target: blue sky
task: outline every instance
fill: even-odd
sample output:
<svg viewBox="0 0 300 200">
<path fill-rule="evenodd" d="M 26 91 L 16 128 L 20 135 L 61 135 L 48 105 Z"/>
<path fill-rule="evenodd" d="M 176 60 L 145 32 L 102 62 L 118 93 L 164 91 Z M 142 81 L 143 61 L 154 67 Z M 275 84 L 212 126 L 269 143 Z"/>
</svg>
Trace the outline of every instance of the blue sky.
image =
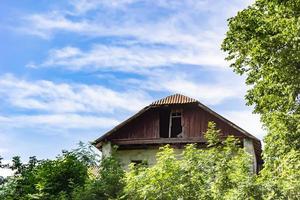
<svg viewBox="0 0 300 200">
<path fill-rule="evenodd" d="M 175 93 L 181 93 L 197 99 L 258 137 L 262 139 L 264 132 L 261 128 L 258 116 L 251 114 L 251 108 L 247 107 L 243 98 L 247 88 L 244 84 L 244 79 L 233 73 L 224 59 L 224 54 L 220 49 L 220 45 L 226 31 L 226 19 L 235 15 L 237 11 L 249 5 L 252 1 L 228 0 L 211 1 L 207 0 L 156 0 L 72 0 L 68 1 L 32 0 L 15 1 L 2 0 L 0 6 L 0 153 L 7 161 L 14 155 L 20 155 L 25 161 L 28 156 L 35 155 L 39 158 L 52 158 L 63 149 L 73 148 L 80 140 L 86 142 L 91 141 L 154 100 Z"/>
</svg>

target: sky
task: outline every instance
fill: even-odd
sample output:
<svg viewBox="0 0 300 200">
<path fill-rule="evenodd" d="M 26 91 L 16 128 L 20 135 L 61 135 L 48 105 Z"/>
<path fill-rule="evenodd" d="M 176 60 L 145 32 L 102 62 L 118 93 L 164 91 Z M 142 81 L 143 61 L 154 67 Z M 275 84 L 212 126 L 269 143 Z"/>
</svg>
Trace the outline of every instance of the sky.
<svg viewBox="0 0 300 200">
<path fill-rule="evenodd" d="M 2 0 L 0 4 L 0 154 L 7 162 L 13 155 L 20 155 L 24 161 L 30 156 L 36 155 L 39 159 L 53 158 L 64 149 L 73 149 L 79 141 L 87 142 L 92 141 L 116 125 L 153 101 L 175 93 L 180 93 L 195 98 L 259 138 L 263 138 L 265 132 L 261 127 L 259 116 L 252 114 L 252 108 L 245 105 L 244 96 L 248 87 L 244 84 L 244 79 L 233 72 L 225 58 L 225 54 L 219 49 L 227 29 L 227 19 L 235 15 L 240 10 L 251 4 L 251 0 L 220 0 L 216 1 L 202 0 L 81 0 L 63 0 L 59 1 L 43 0 L 26 0 L 20 1 Z M 9 172 L 1 170 L 0 174 L 5 175 Z"/>
</svg>

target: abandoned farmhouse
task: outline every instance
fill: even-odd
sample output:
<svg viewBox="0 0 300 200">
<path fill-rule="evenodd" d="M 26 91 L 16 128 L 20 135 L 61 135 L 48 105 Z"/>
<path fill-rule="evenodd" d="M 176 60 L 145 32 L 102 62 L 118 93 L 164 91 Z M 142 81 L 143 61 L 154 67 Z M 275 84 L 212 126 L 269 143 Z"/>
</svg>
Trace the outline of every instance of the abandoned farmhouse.
<svg viewBox="0 0 300 200">
<path fill-rule="evenodd" d="M 178 94 L 174 94 L 154 102 L 137 113 L 100 137 L 92 143 L 102 152 L 103 156 L 109 156 L 112 152 L 112 147 L 117 144 L 118 148 L 116 154 L 122 165 L 126 169 L 131 162 L 138 163 L 145 162 L 150 166 L 155 163 L 155 157 L 159 147 L 168 144 L 175 148 L 176 152 L 180 153 L 186 144 L 195 143 L 201 148 L 205 148 L 206 144 L 204 137 L 207 127 L 209 121 L 213 121 L 221 131 L 221 138 L 225 139 L 228 135 L 232 135 L 241 141 L 241 146 L 245 148 L 247 152 L 251 155 L 253 163 L 252 170 L 257 173 L 262 168 L 261 148 L 261 144 L 260 140 L 238 126 L 223 117 L 193 98 Z"/>
</svg>

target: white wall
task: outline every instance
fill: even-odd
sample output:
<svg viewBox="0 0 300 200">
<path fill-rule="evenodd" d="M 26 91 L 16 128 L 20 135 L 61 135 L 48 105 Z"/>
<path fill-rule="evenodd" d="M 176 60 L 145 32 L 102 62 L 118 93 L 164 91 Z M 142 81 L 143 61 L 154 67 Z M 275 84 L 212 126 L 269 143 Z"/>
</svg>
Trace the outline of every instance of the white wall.
<svg viewBox="0 0 300 200">
<path fill-rule="evenodd" d="M 128 169 L 128 165 L 134 160 L 137 160 L 146 161 L 149 167 L 156 163 L 156 155 L 159 150 L 157 149 L 134 149 L 132 150 L 117 150 L 116 153 L 116 157 L 120 160 L 122 167 L 126 170 Z M 251 156 L 252 163 L 251 170 L 254 173 L 258 172 L 257 171 L 257 163 L 253 142 L 251 139 L 244 139 L 244 147 L 246 150 Z M 106 143 L 102 146 L 102 153 L 103 157 L 110 156 L 112 152 L 112 147 L 110 142 Z M 176 154 L 180 154 L 182 151 L 182 149 L 174 149 L 174 150 Z"/>
<path fill-rule="evenodd" d="M 245 138 L 244 141 L 244 148 L 246 149 L 247 153 L 249 153 L 251 157 L 252 163 L 251 170 L 253 173 L 257 173 L 257 161 L 256 157 L 255 152 L 253 141 L 253 140 Z"/>
<path fill-rule="evenodd" d="M 122 167 L 126 170 L 128 169 L 128 165 L 130 164 L 132 160 L 138 160 L 147 161 L 148 166 L 151 166 L 155 164 L 156 162 L 156 155 L 159 150 L 157 149 L 138 149 L 134 150 L 118 150 L 116 153 L 116 157 L 120 160 Z M 174 151 L 176 154 L 180 154 L 182 151 L 182 149 L 174 149 Z"/>
</svg>

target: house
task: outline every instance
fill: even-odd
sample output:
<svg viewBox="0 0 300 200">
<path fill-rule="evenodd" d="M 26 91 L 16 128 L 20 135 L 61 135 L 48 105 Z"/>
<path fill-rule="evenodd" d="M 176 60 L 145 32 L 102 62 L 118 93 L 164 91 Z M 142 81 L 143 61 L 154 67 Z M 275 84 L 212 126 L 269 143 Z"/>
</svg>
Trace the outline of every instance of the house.
<svg viewBox="0 0 300 200">
<path fill-rule="evenodd" d="M 216 122 L 217 128 L 221 130 L 221 138 L 226 138 L 229 134 L 239 139 L 242 145 L 252 157 L 253 165 L 253 172 L 258 172 L 261 168 L 262 164 L 261 151 L 261 144 L 260 140 L 241 128 L 194 99 L 180 94 L 174 94 L 154 102 L 112 129 L 96 140 L 93 143 L 102 153 L 104 157 L 111 155 L 113 144 L 118 146 L 116 155 L 120 160 L 125 170 L 131 162 L 137 163 L 146 162 L 150 166 L 155 163 L 155 157 L 159 147 L 168 144 L 175 148 L 176 152 L 181 152 L 185 145 L 191 143 L 195 143 L 200 147 L 205 148 L 206 141 L 203 134 L 207 129 L 208 121 Z"/>
</svg>

